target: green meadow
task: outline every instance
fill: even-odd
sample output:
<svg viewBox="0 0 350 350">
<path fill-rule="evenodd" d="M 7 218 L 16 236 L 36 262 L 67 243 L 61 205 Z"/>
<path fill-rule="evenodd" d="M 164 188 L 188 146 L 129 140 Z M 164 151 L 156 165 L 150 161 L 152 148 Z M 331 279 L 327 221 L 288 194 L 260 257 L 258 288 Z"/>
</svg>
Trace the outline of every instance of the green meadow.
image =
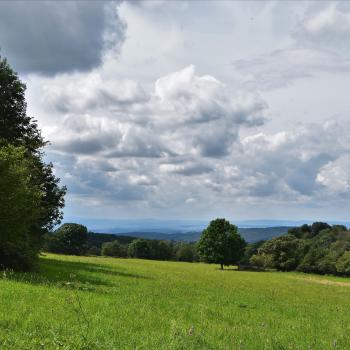
<svg viewBox="0 0 350 350">
<path fill-rule="evenodd" d="M 291 273 L 269 272 L 247 272 L 232 270 L 219 271 L 216 265 L 145 260 L 51 255 L 41 257 L 38 273 L 20 273 L 2 272 L 0 281 L 0 349 L 66 349 L 260 349 L 350 349 L 350 279 Z"/>
</svg>

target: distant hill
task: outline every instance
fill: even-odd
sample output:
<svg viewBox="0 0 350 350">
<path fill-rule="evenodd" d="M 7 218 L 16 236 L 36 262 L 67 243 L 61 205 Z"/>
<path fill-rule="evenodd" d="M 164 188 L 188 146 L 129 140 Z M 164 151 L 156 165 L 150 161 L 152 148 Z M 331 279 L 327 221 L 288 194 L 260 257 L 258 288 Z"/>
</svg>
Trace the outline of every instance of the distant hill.
<svg viewBox="0 0 350 350">
<path fill-rule="evenodd" d="M 109 233 L 108 234 L 100 233 L 90 234 L 91 236 L 89 239 L 93 245 L 100 246 L 104 242 L 116 239 L 122 243 L 126 244 L 137 238 L 164 240 L 182 241 L 191 242 L 197 241 L 201 235 L 201 231 L 168 233 L 156 232 L 146 232 L 139 231 L 135 232 L 126 232 L 118 233 L 118 235 Z M 266 240 L 285 234 L 292 227 L 288 226 L 281 226 L 277 227 L 239 228 L 239 231 L 246 241 L 250 243 L 262 240 Z"/>
</svg>

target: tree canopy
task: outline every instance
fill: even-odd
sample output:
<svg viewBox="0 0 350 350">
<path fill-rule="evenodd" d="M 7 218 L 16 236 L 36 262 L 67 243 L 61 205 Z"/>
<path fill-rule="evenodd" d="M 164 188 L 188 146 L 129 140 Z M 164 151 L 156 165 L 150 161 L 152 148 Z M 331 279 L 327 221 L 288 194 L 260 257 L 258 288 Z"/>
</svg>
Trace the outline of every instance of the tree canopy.
<svg viewBox="0 0 350 350">
<path fill-rule="evenodd" d="M 220 264 L 222 270 L 224 265 L 226 266 L 233 265 L 238 263 L 244 254 L 244 248 L 246 244 L 245 240 L 241 237 L 236 226 L 229 223 L 231 222 L 224 219 L 217 219 L 210 222 L 209 226 L 203 231 L 197 246 L 198 254 L 203 261 L 210 263 Z"/>
</svg>

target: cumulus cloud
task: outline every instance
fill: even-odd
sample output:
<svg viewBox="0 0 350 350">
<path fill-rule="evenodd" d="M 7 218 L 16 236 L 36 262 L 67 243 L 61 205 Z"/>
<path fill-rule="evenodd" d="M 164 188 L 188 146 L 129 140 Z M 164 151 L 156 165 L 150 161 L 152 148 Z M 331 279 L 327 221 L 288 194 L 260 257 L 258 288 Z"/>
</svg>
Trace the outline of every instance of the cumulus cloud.
<svg viewBox="0 0 350 350">
<path fill-rule="evenodd" d="M 90 1 L 86 2 L 78 1 L 67 2 L 41 1 L 1 1 L 0 6 L 0 38 L 2 54 L 8 58 L 17 71 L 24 73 L 38 73 L 48 75 L 52 75 L 60 72 L 83 71 L 89 70 L 101 64 L 104 50 L 108 47 L 112 47 L 118 52 L 124 39 L 126 26 L 119 17 L 116 9 L 117 3 L 112 3 L 108 1 Z"/>
<path fill-rule="evenodd" d="M 157 80 L 155 84 L 155 96 L 161 110 L 173 114 L 177 114 L 167 122 L 178 123 L 205 123 L 224 119 L 231 124 L 262 125 L 264 121 L 264 111 L 267 107 L 265 102 L 256 96 L 236 96 L 222 83 L 212 76 L 208 75 L 200 76 L 196 75 L 195 67 L 191 65 L 181 70 L 168 75 Z"/>
<path fill-rule="evenodd" d="M 325 185 L 330 177 L 329 170 L 333 168 L 333 162 L 339 163 L 339 157 L 342 161 L 344 155 L 350 151 L 350 138 L 345 130 L 349 126 L 348 122 L 335 122 L 331 121 L 323 124 L 304 124 L 291 130 L 270 134 L 259 133 L 242 139 L 240 152 L 233 156 L 232 161 L 237 165 L 226 168 L 223 175 L 227 183 L 232 181 L 235 192 L 244 196 L 272 198 L 295 200 L 315 200 L 320 194 L 325 194 L 321 185 Z"/>
<path fill-rule="evenodd" d="M 44 87 L 44 93 L 43 98 L 48 106 L 62 113 L 83 113 L 90 110 L 101 109 L 123 109 L 123 105 L 130 105 L 147 100 L 146 94 L 143 90 L 138 82 L 128 79 L 114 79 L 101 75 L 99 71 L 95 70 L 87 74 L 65 75 L 61 75 L 56 77 L 50 81 L 49 86 Z"/>
<path fill-rule="evenodd" d="M 228 87 L 213 77 L 208 75 L 200 76 L 196 74 L 194 66 L 188 66 L 181 70 L 160 78 L 147 90 L 136 81 L 120 79 L 106 74 L 103 67 L 87 74 L 75 74 L 73 78 L 65 74 L 52 79 L 40 78 L 40 98 L 51 113 L 61 115 L 54 127 L 48 127 L 48 137 L 58 150 L 80 154 L 99 154 L 109 158 L 118 157 L 134 157 L 157 158 L 192 154 L 207 157 L 224 157 L 231 153 L 238 136 L 240 127 L 258 126 L 264 123 L 268 105 L 256 94 L 239 93 L 231 91 Z"/>
<path fill-rule="evenodd" d="M 317 173 L 316 181 L 327 189 L 334 194 L 350 194 L 350 156 L 347 154 L 341 156 L 335 160 L 328 163 L 321 167 L 318 174 Z"/>
</svg>

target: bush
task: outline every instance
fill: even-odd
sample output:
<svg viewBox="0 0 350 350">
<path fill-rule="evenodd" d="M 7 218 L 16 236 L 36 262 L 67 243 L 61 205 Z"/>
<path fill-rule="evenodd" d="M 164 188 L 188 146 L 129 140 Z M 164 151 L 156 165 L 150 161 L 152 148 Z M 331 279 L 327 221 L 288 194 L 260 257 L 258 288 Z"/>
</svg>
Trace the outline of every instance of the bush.
<svg viewBox="0 0 350 350">
<path fill-rule="evenodd" d="M 116 240 L 115 241 L 103 243 L 102 246 L 102 255 L 106 256 L 115 257 L 126 257 L 127 255 L 127 251 L 126 247 L 122 245 Z"/>
</svg>

